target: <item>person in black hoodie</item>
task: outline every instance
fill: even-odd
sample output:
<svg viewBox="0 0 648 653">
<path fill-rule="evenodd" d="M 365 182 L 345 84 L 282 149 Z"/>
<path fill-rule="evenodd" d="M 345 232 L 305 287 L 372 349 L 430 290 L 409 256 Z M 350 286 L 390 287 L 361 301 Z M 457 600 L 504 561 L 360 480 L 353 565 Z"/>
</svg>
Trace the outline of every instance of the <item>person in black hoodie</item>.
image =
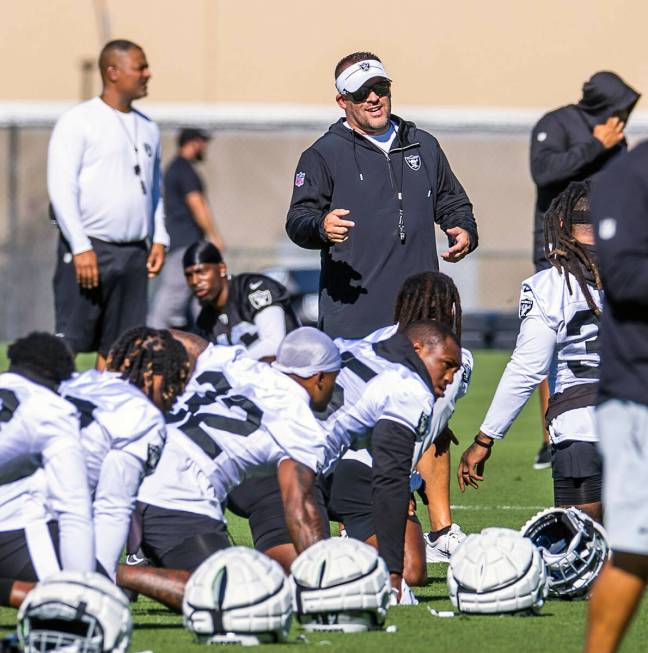
<svg viewBox="0 0 648 653">
<path fill-rule="evenodd" d="M 552 264 L 545 258 L 544 241 L 544 215 L 554 198 L 564 191 L 571 181 L 582 181 L 597 173 L 627 150 L 624 129 L 630 114 L 641 96 L 613 72 L 602 71 L 594 74 L 583 86 L 583 96 L 577 104 L 571 104 L 549 112 L 540 119 L 532 131 L 530 153 L 531 174 L 537 189 L 533 238 L 533 260 L 536 272 L 550 268 Z M 544 428 L 544 440 L 534 462 L 534 468 L 539 469 L 550 466 L 549 436 Z M 540 386 L 541 408 L 543 422 L 551 389 L 546 380 Z"/>
<path fill-rule="evenodd" d="M 391 81 L 378 57 L 370 52 L 357 52 L 343 58 L 336 66 L 336 101 L 346 114 L 302 154 L 297 167 L 291 204 L 287 217 L 286 230 L 291 239 L 301 247 L 321 250 L 320 304 L 319 327 L 332 337 L 360 338 L 392 322 L 392 308 L 403 281 L 413 274 L 427 270 L 438 270 L 434 225 L 436 221 L 448 236 L 449 248 L 441 257 L 455 263 L 477 247 L 477 229 L 470 201 L 451 169 L 438 141 L 430 134 L 391 113 Z"/>
</svg>

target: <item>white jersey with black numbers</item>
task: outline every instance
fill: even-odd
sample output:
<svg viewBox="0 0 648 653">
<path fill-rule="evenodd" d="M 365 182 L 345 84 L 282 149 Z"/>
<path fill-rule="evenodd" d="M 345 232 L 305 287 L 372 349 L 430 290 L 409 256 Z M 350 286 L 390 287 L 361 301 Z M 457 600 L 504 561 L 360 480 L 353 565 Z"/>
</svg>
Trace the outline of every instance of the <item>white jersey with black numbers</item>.
<svg viewBox="0 0 648 653">
<path fill-rule="evenodd" d="M 128 534 L 130 519 L 142 479 L 153 471 L 160 457 L 166 438 L 166 426 L 162 413 L 140 390 L 114 373 L 89 370 L 61 384 L 60 393 L 79 409 L 82 441 L 88 473 L 88 481 L 94 496 L 93 507 L 97 559 L 106 571 L 114 577 L 118 561 Z"/>
<path fill-rule="evenodd" d="M 159 507 L 203 514 L 219 520 L 223 519 L 221 505 L 230 491 L 249 476 L 272 474 L 284 459 L 296 460 L 317 474 L 324 464 L 326 435 L 311 411 L 309 395 L 299 384 L 266 364 L 235 357 L 231 362 L 211 368 L 201 360 L 188 389 L 177 404 L 183 408 L 174 411 L 167 426 L 168 440 L 156 471 L 143 482 L 138 500 Z M 238 384 L 248 376 L 254 379 L 254 383 Z M 229 387 L 226 395 L 221 392 Z"/>
<path fill-rule="evenodd" d="M 499 439 L 503 437 L 538 384 L 546 378 L 553 358 L 557 360 L 556 394 L 578 385 L 597 383 L 599 376 L 599 319 L 588 306 L 587 301 L 575 277 L 569 274 L 569 288 L 566 277 L 553 267 L 536 274 L 522 283 L 519 311 L 521 324 L 515 349 L 501 379 L 481 429 L 488 436 Z M 556 443 L 567 440 L 597 441 L 593 406 L 588 406 L 567 411 L 554 419 L 549 426 L 551 440 Z M 591 295 L 598 307 L 602 309 L 603 293 L 591 285 Z"/>
<path fill-rule="evenodd" d="M 90 493 L 87 480 L 86 468 L 80 440 L 78 416 L 75 407 L 53 391 L 18 374 L 7 373 L 0 375 L 0 531 L 41 529 L 47 521 L 58 520 L 61 560 L 64 570 L 94 571 L 94 548 Z"/>
<path fill-rule="evenodd" d="M 422 440 L 417 440 L 414 451 L 412 462 L 412 470 L 428 448 L 445 429 L 455 409 L 456 401 L 464 396 L 468 391 L 474 365 L 472 354 L 469 350 L 462 348 L 462 365 L 454 375 L 452 383 L 448 385 L 442 397 L 436 398 L 433 409 L 431 424 L 428 436 Z M 387 339 L 397 333 L 398 324 L 380 328 L 367 336 L 363 340 L 370 343 L 376 343 Z M 372 458 L 368 449 L 355 450 L 351 449 L 344 454 L 344 458 L 352 458 L 372 467 Z"/>
<path fill-rule="evenodd" d="M 348 449 L 359 452 L 348 455 L 366 462 L 368 453 L 359 453 L 371 446 L 371 436 L 373 429 L 380 420 L 390 420 L 409 429 L 415 442 L 415 451 L 424 447 L 430 441 L 434 398 L 432 390 L 418 373 L 406 364 L 388 359 L 377 353 L 372 342 L 365 340 L 347 340 L 339 338 L 334 341 L 341 353 L 342 368 L 337 378 L 333 397 L 326 412 L 320 415 L 327 434 L 327 460 L 325 473 L 331 472 L 337 462 Z"/>
</svg>

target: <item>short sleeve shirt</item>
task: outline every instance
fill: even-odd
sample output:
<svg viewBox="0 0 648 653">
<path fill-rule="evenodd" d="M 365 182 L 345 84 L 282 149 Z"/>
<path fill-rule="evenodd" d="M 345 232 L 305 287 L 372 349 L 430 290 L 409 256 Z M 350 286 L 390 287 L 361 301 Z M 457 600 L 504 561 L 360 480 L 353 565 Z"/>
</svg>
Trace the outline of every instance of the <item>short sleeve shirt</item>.
<svg viewBox="0 0 648 653">
<path fill-rule="evenodd" d="M 186 202 L 186 196 L 192 192 L 204 192 L 204 185 L 191 163 L 185 157 L 178 156 L 169 164 L 164 177 L 164 192 L 166 215 L 166 224 L 170 239 L 170 250 L 187 247 L 203 238 L 202 230 L 198 227 Z"/>
</svg>

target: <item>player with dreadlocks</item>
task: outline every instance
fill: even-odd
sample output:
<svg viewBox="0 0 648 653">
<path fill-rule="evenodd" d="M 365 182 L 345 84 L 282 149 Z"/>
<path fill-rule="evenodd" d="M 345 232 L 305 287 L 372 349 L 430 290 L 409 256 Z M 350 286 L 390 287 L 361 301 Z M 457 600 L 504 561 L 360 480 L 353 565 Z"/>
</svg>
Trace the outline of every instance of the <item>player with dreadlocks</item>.
<svg viewBox="0 0 648 653">
<path fill-rule="evenodd" d="M 182 392 L 190 373 L 190 364 L 185 347 L 166 330 L 158 330 L 142 326 L 130 329 L 121 336 L 109 351 L 105 371 L 89 370 L 61 384 L 60 393 L 80 411 L 81 442 L 85 455 L 89 486 L 93 496 L 93 514 L 97 567 L 114 579 L 119 558 L 127 538 L 131 516 L 142 479 L 153 471 L 161 455 L 166 438 L 166 427 L 163 415 Z"/>
<path fill-rule="evenodd" d="M 483 477 L 483 468 L 495 441 L 502 439 L 537 385 L 546 377 L 553 357 L 557 357 L 556 387 L 545 417 L 551 440 L 554 501 L 557 507 L 577 506 L 600 523 L 602 517 L 601 500 L 602 464 L 596 446 L 598 438 L 594 417 L 599 375 L 599 321 L 603 298 L 589 210 L 589 181 L 571 183 L 563 193 L 555 198 L 545 216 L 545 238 L 546 256 L 553 266 L 523 281 L 519 308 L 521 324 L 516 347 L 501 379 L 490 407 L 475 441 L 463 454 L 458 472 L 458 479 L 461 490 L 467 485 L 477 488 Z"/>
</svg>

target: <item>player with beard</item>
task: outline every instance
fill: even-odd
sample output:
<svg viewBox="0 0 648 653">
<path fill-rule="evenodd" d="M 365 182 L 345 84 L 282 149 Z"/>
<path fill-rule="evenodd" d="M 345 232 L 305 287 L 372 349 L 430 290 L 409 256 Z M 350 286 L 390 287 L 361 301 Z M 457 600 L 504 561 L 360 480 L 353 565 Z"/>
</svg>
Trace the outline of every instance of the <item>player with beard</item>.
<svg viewBox="0 0 648 653">
<path fill-rule="evenodd" d="M 552 444 L 552 469 L 555 505 L 559 507 L 576 506 L 597 521 L 602 521 L 601 491 L 602 481 L 602 462 L 596 446 L 598 439 L 594 410 L 599 386 L 599 325 L 603 296 L 595 249 L 588 201 L 589 181 L 571 183 L 552 203 L 544 218 L 546 256 L 553 266 L 523 281 L 520 302 L 521 325 L 516 347 L 500 381 L 488 412 L 473 444 L 463 453 L 457 474 L 461 491 L 468 485 L 476 488 L 483 479 L 483 469 L 495 442 L 502 439 L 536 387 L 546 376 L 555 351 L 557 356 L 556 392 L 550 399 L 546 420 Z"/>
<path fill-rule="evenodd" d="M 257 359 L 272 360 L 285 334 L 300 326 L 291 305 L 287 290 L 279 283 L 264 275 L 248 273 L 228 277 L 227 267 L 220 252 L 213 244 L 201 241 L 193 244 L 184 252 L 183 263 L 185 278 L 194 295 L 201 304 L 202 309 L 196 321 L 196 332 L 209 341 L 224 345 L 240 344 L 246 346 L 249 356 Z"/>
</svg>

